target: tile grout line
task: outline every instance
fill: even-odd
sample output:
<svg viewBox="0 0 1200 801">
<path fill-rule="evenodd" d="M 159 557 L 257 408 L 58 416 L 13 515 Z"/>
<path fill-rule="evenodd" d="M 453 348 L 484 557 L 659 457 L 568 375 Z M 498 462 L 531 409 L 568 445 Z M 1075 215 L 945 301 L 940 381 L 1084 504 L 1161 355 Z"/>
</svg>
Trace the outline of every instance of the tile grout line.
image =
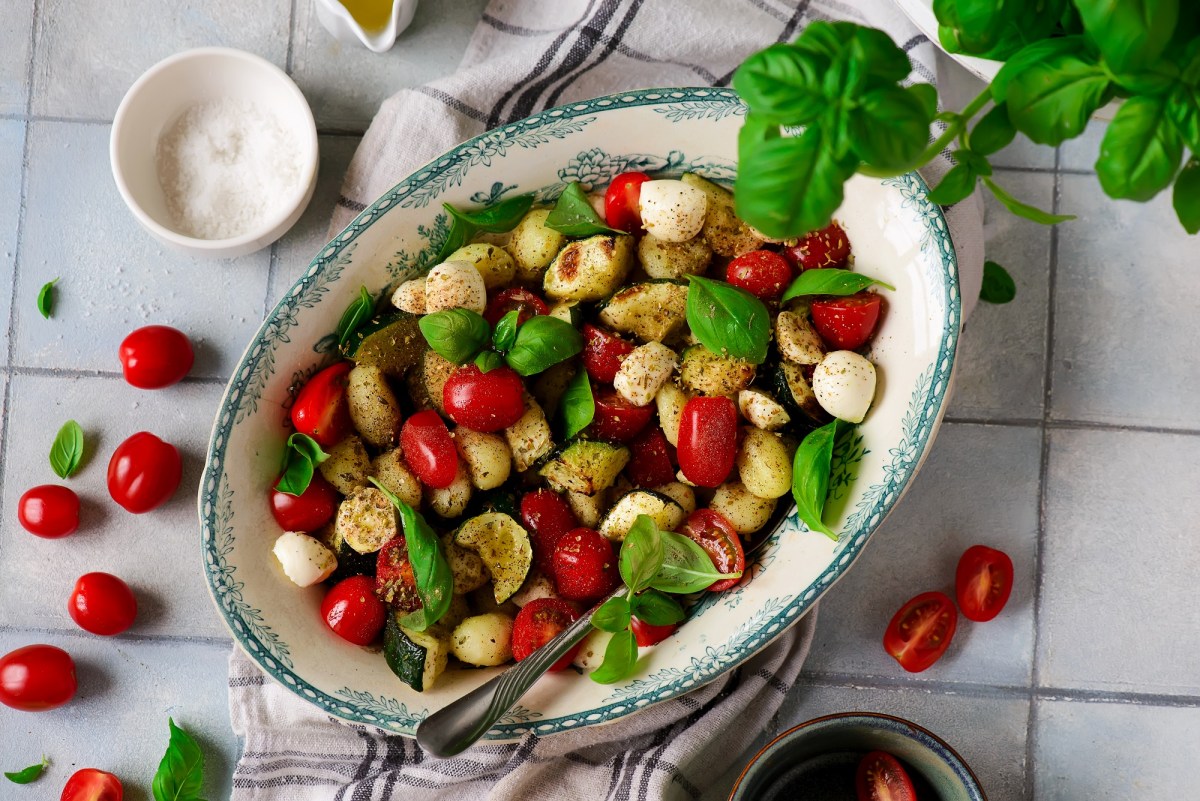
<svg viewBox="0 0 1200 801">
<path fill-rule="evenodd" d="M 172 635 L 168 634 L 144 634 L 127 632 L 105 638 L 115 642 L 138 643 L 146 642 L 168 644 L 184 643 L 208 646 L 230 646 L 234 641 L 228 637 Z M 77 628 L 23 627 L 0 625 L 0 634 L 24 634 L 49 635 L 76 638 L 94 638 L 94 635 Z"/>
<path fill-rule="evenodd" d="M 955 416 L 946 416 L 942 422 L 955 425 L 972 425 L 1029 428 L 1037 428 L 1044 427 L 1049 430 L 1072 430 L 1176 435 L 1193 437 L 1200 436 L 1200 429 L 1162 427 L 1158 426 L 1146 426 L 1071 419 L 1043 420 L 1032 418 L 1013 418 L 1005 419 L 985 417 Z"/>
<path fill-rule="evenodd" d="M 71 378 L 92 378 L 124 380 L 123 373 L 114 371 L 78 369 L 70 368 L 49 368 L 14 365 L 10 365 L 6 370 L 10 376 L 29 376 Z M 229 377 L 213 376 L 186 376 L 179 382 L 185 384 L 216 385 L 224 386 L 229 382 Z"/>
<path fill-rule="evenodd" d="M 291 0 L 290 6 L 288 28 L 288 40 L 285 61 L 285 70 L 288 75 L 292 76 L 294 68 L 294 49 L 296 33 L 297 0 Z"/>
</svg>

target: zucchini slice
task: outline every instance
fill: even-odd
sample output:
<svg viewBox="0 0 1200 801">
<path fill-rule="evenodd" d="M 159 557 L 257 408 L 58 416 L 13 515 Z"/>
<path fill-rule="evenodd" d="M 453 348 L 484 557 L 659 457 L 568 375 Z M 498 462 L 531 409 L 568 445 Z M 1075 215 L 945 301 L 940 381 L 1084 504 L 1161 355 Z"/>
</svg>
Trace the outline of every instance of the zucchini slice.
<svg viewBox="0 0 1200 801">
<path fill-rule="evenodd" d="M 817 400 L 809 381 L 805 376 L 800 366 L 783 360 L 778 366 L 773 377 L 775 397 L 793 419 L 801 420 L 806 419 L 815 424 L 822 425 L 829 421 L 829 417 Z"/>
<path fill-rule="evenodd" d="M 449 639 L 439 627 L 435 626 L 421 633 L 401 626 L 398 620 L 404 613 L 396 612 L 389 615 L 385 626 L 383 648 L 385 659 L 389 667 L 398 678 L 413 689 L 420 692 L 432 687 L 446 667 L 449 653 Z"/>
<path fill-rule="evenodd" d="M 454 535 L 454 544 L 477 553 L 492 578 L 494 596 L 497 603 L 503 603 L 519 590 L 526 578 L 532 562 L 532 549 L 527 531 L 507 514 L 492 512 L 476 516 L 465 522 Z"/>
<path fill-rule="evenodd" d="M 575 440 L 565 447 L 541 468 L 540 473 L 555 490 L 561 492 L 578 492 L 588 495 L 593 495 L 611 486 L 629 461 L 630 453 L 628 448 L 598 441 Z"/>
<path fill-rule="evenodd" d="M 402 377 L 420 358 L 427 346 L 418 326 L 419 316 L 398 310 L 375 316 L 355 332 L 342 347 L 343 355 L 362 365 L 375 366 L 388 375 Z"/>
<path fill-rule="evenodd" d="M 373 554 L 399 534 L 396 517 L 395 508 L 381 491 L 372 487 L 364 487 L 356 490 L 338 506 L 335 525 L 335 541 L 343 542 L 360 554 Z"/>
<path fill-rule="evenodd" d="M 686 308 L 688 289 L 685 283 L 669 280 L 640 282 L 621 289 L 609 298 L 599 313 L 600 320 L 615 330 L 636 336 L 644 341 L 664 341 L 682 330 L 686 323 Z"/>
<path fill-rule="evenodd" d="M 599 532 L 608 539 L 619 542 L 623 541 L 639 515 L 648 515 L 660 530 L 672 531 L 683 523 L 686 515 L 682 506 L 669 496 L 655 491 L 639 489 L 630 492 L 621 497 L 604 518 L 600 525 Z"/>
<path fill-rule="evenodd" d="M 685 392 L 696 393 L 711 396 L 730 396 L 749 386 L 755 377 L 756 367 L 752 363 L 732 357 L 714 353 L 701 344 L 696 344 L 685 349 L 681 355 L 680 368 L 680 382 Z"/>
</svg>

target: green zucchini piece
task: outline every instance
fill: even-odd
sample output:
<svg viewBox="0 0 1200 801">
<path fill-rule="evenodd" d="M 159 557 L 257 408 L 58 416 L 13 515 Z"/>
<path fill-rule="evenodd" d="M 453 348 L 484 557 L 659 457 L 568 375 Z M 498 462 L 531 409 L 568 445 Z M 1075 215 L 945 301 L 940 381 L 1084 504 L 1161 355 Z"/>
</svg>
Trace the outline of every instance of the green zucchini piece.
<svg viewBox="0 0 1200 801">
<path fill-rule="evenodd" d="M 772 393 L 789 414 L 796 421 L 806 420 L 817 425 L 823 425 L 829 421 L 829 417 L 817 400 L 810 383 L 799 365 L 784 361 L 778 365 L 773 374 Z"/>
<path fill-rule="evenodd" d="M 598 441 L 576 440 L 567 445 L 540 469 L 540 473 L 554 489 L 561 492 L 571 491 L 593 495 L 611 486 L 630 459 L 630 452 L 628 448 Z"/>
<path fill-rule="evenodd" d="M 443 638 L 439 627 L 435 626 L 424 632 L 419 632 L 404 628 L 398 622 L 403 613 L 395 612 L 389 615 L 385 626 L 383 650 L 387 665 L 399 679 L 416 691 L 421 692 L 433 686 L 437 678 L 445 670 L 449 651 L 448 638 Z"/>
<path fill-rule="evenodd" d="M 614 330 L 634 335 L 645 341 L 664 341 L 683 330 L 686 324 L 686 309 L 688 289 L 684 282 L 671 280 L 655 280 L 634 284 L 621 289 L 608 298 L 599 311 L 599 319 Z"/>
<path fill-rule="evenodd" d="M 375 366 L 388 375 L 402 377 L 411 367 L 415 365 L 428 347 L 418 326 L 419 316 L 398 310 L 377 315 L 353 333 L 342 347 L 342 354 L 360 364 Z"/>
<path fill-rule="evenodd" d="M 743 360 L 714 353 L 701 344 L 696 344 L 685 349 L 681 355 L 680 368 L 680 383 L 686 392 L 711 396 L 727 396 L 732 395 L 749 386 L 754 379 L 756 370 L 755 365 Z"/>
<path fill-rule="evenodd" d="M 455 533 L 454 541 L 457 546 L 476 552 L 485 565 L 492 579 L 494 596 L 497 604 L 503 603 L 519 590 L 528 575 L 532 560 L 532 550 L 528 532 L 508 514 L 489 512 L 467 520 Z"/>
</svg>

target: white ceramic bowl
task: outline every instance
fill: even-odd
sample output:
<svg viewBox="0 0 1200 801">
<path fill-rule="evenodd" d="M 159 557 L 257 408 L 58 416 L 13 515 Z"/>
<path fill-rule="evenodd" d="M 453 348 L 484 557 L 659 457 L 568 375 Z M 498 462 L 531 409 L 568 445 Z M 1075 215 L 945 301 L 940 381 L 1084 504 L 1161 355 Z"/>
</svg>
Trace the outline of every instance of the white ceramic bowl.
<svg viewBox="0 0 1200 801">
<path fill-rule="evenodd" d="M 130 87 L 116 113 L 110 139 L 110 159 L 114 178 L 123 199 L 142 227 L 166 245 L 191 254 L 230 258 L 257 251 L 278 239 L 297 221 L 312 197 L 317 178 L 318 152 L 316 128 L 312 113 L 301 91 L 282 70 L 259 56 L 230 48 L 200 48 L 178 53 L 154 65 Z M 203 239 L 181 234 L 174 228 L 156 169 L 156 154 L 159 138 L 192 105 L 230 98 L 244 100 L 275 116 L 293 135 L 298 149 L 296 156 L 300 179 L 292 195 L 278 198 L 278 206 L 261 225 L 238 236 L 224 239 Z"/>
<path fill-rule="evenodd" d="M 413 692 L 393 676 L 379 653 L 347 644 L 327 629 L 318 615 L 323 588 L 298 589 L 287 580 L 270 551 L 279 530 L 268 509 L 267 494 L 280 466 L 292 389 L 331 357 L 333 329 L 362 284 L 376 292 L 392 281 L 429 267 L 447 228 L 442 202 L 471 207 L 530 190 L 548 202 L 572 179 L 597 188 L 629 168 L 668 176 L 694 170 L 728 185 L 734 177 L 737 136 L 746 107 L 726 89 L 661 89 L 609 96 L 553 109 L 473 138 L 420 169 L 373 203 L 323 249 L 256 333 L 233 376 L 217 415 L 199 498 L 205 572 L 216 604 L 238 642 L 268 675 L 331 715 L 410 735 L 425 716 L 495 675 L 498 669 L 450 670 L 430 692 Z M 612 721 L 700 686 L 740 663 L 785 631 L 846 571 L 912 480 L 932 441 L 944 411 L 960 325 L 957 265 L 941 209 L 928 201 L 926 185 L 915 174 L 885 181 L 856 177 L 847 187 L 845 204 L 837 215 L 851 239 L 858 269 L 895 285 L 871 351 L 879 373 L 878 399 L 831 479 L 831 502 L 825 520 L 843 534 L 838 544 L 789 517 L 776 531 L 740 588 L 705 596 L 675 635 L 644 651 L 633 677 L 606 687 L 570 671 L 545 677 L 486 737 L 512 741 L 531 731 L 544 735 Z"/>
</svg>

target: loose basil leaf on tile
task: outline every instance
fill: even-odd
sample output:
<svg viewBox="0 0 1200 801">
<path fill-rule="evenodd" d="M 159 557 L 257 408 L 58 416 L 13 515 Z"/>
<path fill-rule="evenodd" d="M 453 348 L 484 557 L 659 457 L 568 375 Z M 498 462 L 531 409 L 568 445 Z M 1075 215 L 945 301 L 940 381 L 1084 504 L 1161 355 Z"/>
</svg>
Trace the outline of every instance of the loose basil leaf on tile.
<svg viewBox="0 0 1200 801">
<path fill-rule="evenodd" d="M 594 627 L 603 631 L 616 633 L 629 628 L 631 611 L 628 599 L 619 596 L 611 598 L 594 611 L 591 616 L 591 622 Z"/>
<path fill-rule="evenodd" d="M 579 369 L 568 385 L 560 401 L 561 414 L 563 419 L 564 439 L 570 439 L 588 426 L 593 420 L 595 413 L 595 404 L 588 373 L 583 369 Z"/>
<path fill-rule="evenodd" d="M 582 238 L 600 234 L 624 235 L 626 232 L 608 227 L 596 212 L 579 182 L 573 182 L 566 187 L 545 221 L 545 226 L 573 238 Z"/>
<path fill-rule="evenodd" d="M 454 364 L 463 365 L 473 360 L 491 341 L 491 329 L 486 320 L 476 312 L 462 308 L 455 308 L 424 315 L 418 320 L 418 325 L 428 345 L 441 356 Z"/>
<path fill-rule="evenodd" d="M 486 373 L 505 364 L 503 357 L 497 352 L 490 350 L 484 350 L 475 358 L 474 362 L 482 374 Z"/>
<path fill-rule="evenodd" d="M 52 316 L 55 297 L 55 286 L 60 279 L 56 278 L 42 285 L 37 298 L 37 306 L 39 311 L 43 318 L 48 319 Z"/>
<path fill-rule="evenodd" d="M 65 480 L 75 473 L 81 462 L 84 451 L 84 435 L 81 427 L 75 420 L 68 420 L 60 429 L 56 436 L 49 454 L 49 460 L 54 473 Z"/>
<path fill-rule="evenodd" d="M 18 771 L 10 772 L 5 772 L 4 775 L 8 780 L 16 784 L 23 785 L 31 783 L 38 779 L 49 765 L 49 761 L 44 755 L 42 761 L 27 767 Z"/>
<path fill-rule="evenodd" d="M 664 553 L 663 564 L 649 583 L 650 587 L 665 592 L 680 594 L 687 594 L 705 589 L 715 582 L 723 579 L 738 578 L 743 574 L 739 571 L 723 574 L 717 570 L 708 554 L 696 543 L 688 537 L 672 532 L 660 532 Z"/>
<path fill-rule="evenodd" d="M 837 439 L 844 430 L 852 425 L 840 419 L 836 419 L 826 425 L 812 431 L 804 438 L 794 456 L 792 493 L 796 504 L 798 516 L 810 530 L 820 532 L 837 542 L 838 536 L 821 520 L 827 498 L 833 450 Z"/>
<path fill-rule="evenodd" d="M 374 301 L 365 286 L 360 286 L 360 295 L 344 310 L 335 330 L 339 345 L 344 345 L 358 328 L 371 317 L 374 307 Z"/>
<path fill-rule="evenodd" d="M 410 506 L 387 489 L 375 478 L 371 476 L 370 481 L 384 494 L 400 513 L 403 534 L 414 576 L 417 592 L 422 602 L 421 608 L 404 616 L 399 622 L 402 626 L 423 632 L 439 620 L 447 611 L 453 598 L 453 575 L 441 548 L 437 535 L 421 515 Z"/>
<path fill-rule="evenodd" d="M 686 305 L 687 322 L 696 338 L 713 353 L 730 356 L 760 365 L 766 358 L 771 326 L 770 315 L 760 299 L 744 290 L 726 283 L 691 275 Z"/>
<path fill-rule="evenodd" d="M 200 801 L 203 784 L 204 757 L 200 748 L 187 732 L 174 724 L 173 719 L 169 719 L 170 738 L 168 746 L 152 782 L 152 790 L 155 801 Z"/>
<path fill-rule="evenodd" d="M 492 337 L 493 344 L 497 351 L 505 352 L 511 349 L 516 340 L 519 323 L 520 311 L 515 309 L 506 313 L 496 324 Z"/>
<path fill-rule="evenodd" d="M 276 486 L 277 491 L 296 496 L 301 495 L 309 487 L 316 467 L 328 458 L 328 454 L 324 452 L 319 444 L 309 436 L 294 432 L 287 441 L 282 474 Z"/>
<path fill-rule="evenodd" d="M 685 616 L 684 609 L 677 600 L 657 590 L 648 589 L 634 597 L 631 602 L 632 614 L 644 623 L 656 626 L 672 625 L 683 620 Z"/>
<path fill-rule="evenodd" d="M 1009 273 L 999 263 L 985 260 L 982 287 L 981 285 L 980 300 L 993 304 L 1006 304 L 1014 299 L 1016 292 L 1015 282 Z"/>
<path fill-rule="evenodd" d="M 621 546 L 619 554 L 619 572 L 631 594 L 635 594 L 648 587 L 663 566 L 665 555 L 662 534 L 648 515 L 638 515 Z"/>
<path fill-rule="evenodd" d="M 782 295 L 781 303 L 796 297 L 811 295 L 847 296 L 855 294 L 873 285 L 878 285 L 894 291 L 894 286 L 854 271 L 832 268 L 807 269 L 799 275 Z"/>
<path fill-rule="evenodd" d="M 638 651 L 635 637 L 631 631 L 625 630 L 614 634 L 607 645 L 603 662 L 590 676 L 593 681 L 602 684 L 611 684 L 622 680 L 631 674 L 637 661 Z"/>
<path fill-rule="evenodd" d="M 579 331 L 567 322 L 550 316 L 540 315 L 531 318 L 518 329 L 516 339 L 512 347 L 505 356 L 507 364 L 523 376 L 534 375 L 581 352 L 583 347 L 583 339 Z"/>
</svg>

